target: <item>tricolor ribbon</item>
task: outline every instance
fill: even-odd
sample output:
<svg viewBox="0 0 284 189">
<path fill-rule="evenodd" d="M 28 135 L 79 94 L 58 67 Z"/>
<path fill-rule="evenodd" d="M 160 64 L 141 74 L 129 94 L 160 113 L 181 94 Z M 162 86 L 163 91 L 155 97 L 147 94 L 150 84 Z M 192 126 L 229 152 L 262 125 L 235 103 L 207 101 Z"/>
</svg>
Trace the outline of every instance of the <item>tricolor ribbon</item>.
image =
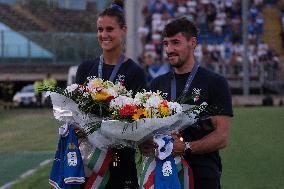
<svg viewBox="0 0 284 189">
<path fill-rule="evenodd" d="M 142 172 L 140 178 L 140 189 L 154 189 L 155 179 L 156 172 L 157 160 L 154 156 L 149 156 L 151 157 L 148 157 L 144 160 L 143 165 Z M 182 157 L 179 156 L 174 158 L 176 167 L 178 172 L 179 179 L 180 185 L 182 189 L 194 189 L 194 185 L 193 174 L 192 170 L 187 163 Z"/>
<path fill-rule="evenodd" d="M 88 180 L 88 181 L 85 186 L 85 189 L 101 189 L 105 188 L 110 176 L 109 169 L 109 165 L 111 161 L 112 157 L 112 153 L 111 150 L 106 151 L 108 152 L 103 151 L 98 148 L 96 148 L 93 153 L 87 166 L 92 170 L 92 173 Z"/>
<path fill-rule="evenodd" d="M 153 156 L 145 159 L 143 166 L 142 173 L 140 179 L 140 188 L 143 189 L 194 189 L 193 180 L 193 176 L 192 171 L 185 160 L 180 156 L 174 157 L 171 155 L 173 148 L 174 139 L 169 135 L 159 134 L 154 137 L 154 141 L 158 146 L 157 152 L 158 150 L 157 158 Z"/>
</svg>

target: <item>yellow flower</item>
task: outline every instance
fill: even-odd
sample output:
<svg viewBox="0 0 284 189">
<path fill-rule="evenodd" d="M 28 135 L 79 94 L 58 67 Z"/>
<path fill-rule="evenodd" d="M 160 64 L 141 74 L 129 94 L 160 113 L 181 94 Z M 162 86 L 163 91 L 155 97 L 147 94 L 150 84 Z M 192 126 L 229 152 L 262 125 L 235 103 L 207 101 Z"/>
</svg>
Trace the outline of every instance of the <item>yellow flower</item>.
<svg viewBox="0 0 284 189">
<path fill-rule="evenodd" d="M 144 114 L 145 118 L 149 118 L 150 116 L 148 113 L 147 109 L 145 107 L 143 110 L 143 116 Z"/>
<path fill-rule="evenodd" d="M 114 84 L 110 81 L 105 81 L 104 84 L 106 88 L 109 88 L 114 86 Z"/>
<path fill-rule="evenodd" d="M 95 100 L 100 101 L 104 101 L 108 99 L 110 96 L 108 93 L 102 91 L 98 91 L 100 92 L 92 93 L 91 95 L 94 101 Z"/>
<path fill-rule="evenodd" d="M 159 105 L 158 108 L 159 113 L 163 116 L 161 117 L 165 117 L 170 115 L 170 112 L 168 107 L 166 106 Z"/>
<path fill-rule="evenodd" d="M 100 89 L 103 88 L 103 80 L 100 79 L 96 79 L 92 81 L 91 84 L 92 88 Z"/>
<path fill-rule="evenodd" d="M 133 116 L 132 115 L 133 120 L 137 121 L 138 120 L 142 117 L 148 118 L 148 114 L 146 109 L 145 108 L 141 109 L 143 108 L 139 108 L 139 110 L 138 108 Z"/>
</svg>

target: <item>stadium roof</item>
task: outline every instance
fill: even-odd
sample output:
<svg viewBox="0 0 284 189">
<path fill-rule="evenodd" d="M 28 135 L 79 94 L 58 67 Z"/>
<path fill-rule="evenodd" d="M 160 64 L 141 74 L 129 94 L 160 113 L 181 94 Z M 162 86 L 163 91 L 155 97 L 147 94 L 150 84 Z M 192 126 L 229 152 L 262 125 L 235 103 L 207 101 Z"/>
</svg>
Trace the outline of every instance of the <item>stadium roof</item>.
<svg viewBox="0 0 284 189">
<path fill-rule="evenodd" d="M 3 58 L 39 58 L 52 59 L 54 56 L 54 54 L 32 41 L 22 34 L 11 29 L 11 28 L 4 24 L 0 22 L 0 57 Z"/>
</svg>

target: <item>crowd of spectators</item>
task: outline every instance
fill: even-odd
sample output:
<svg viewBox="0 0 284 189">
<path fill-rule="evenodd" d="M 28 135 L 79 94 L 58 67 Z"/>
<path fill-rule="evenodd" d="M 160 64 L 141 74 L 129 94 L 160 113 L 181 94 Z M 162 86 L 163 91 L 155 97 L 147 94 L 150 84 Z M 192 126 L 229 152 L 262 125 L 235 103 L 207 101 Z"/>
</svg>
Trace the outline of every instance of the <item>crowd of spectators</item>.
<svg viewBox="0 0 284 189">
<path fill-rule="evenodd" d="M 282 48 L 284 48 L 284 2 L 281 2 L 279 7 L 281 12 L 281 19 L 280 17 L 281 21 L 281 34 L 282 44 Z"/>
<path fill-rule="evenodd" d="M 161 74 L 166 73 L 170 68 L 167 62 L 161 43 L 162 38 L 161 33 L 165 25 L 172 19 L 178 17 L 185 16 L 189 19 L 193 20 L 200 30 L 198 39 L 199 43 L 195 51 L 197 61 L 207 68 L 220 73 L 228 77 L 241 77 L 243 60 L 242 53 L 243 49 L 242 42 L 241 0 L 148 0 L 142 12 L 145 21 L 145 25 L 138 29 L 144 49 L 140 58 L 142 64 L 145 68 L 149 81 Z M 267 3 L 276 3 L 268 0 L 251 0 L 249 6 L 248 29 L 249 48 L 248 53 L 250 64 L 250 74 L 257 77 L 264 70 L 267 78 L 272 78 L 275 70 L 279 69 L 280 64 L 278 56 L 274 49 L 269 48 L 263 41 L 261 37 L 264 29 L 264 20 L 262 10 Z M 26 6 L 21 7 L 32 14 L 52 27 L 52 31 L 59 32 L 95 32 L 96 28 L 95 24 L 96 12 L 92 11 L 65 10 L 57 8 Z M 0 21 L 10 26 L 19 31 L 45 31 L 45 29 L 35 23 L 31 20 L 18 13 L 9 5 L 0 4 Z M 284 8 L 282 14 L 283 42 L 284 40 Z"/>
<path fill-rule="evenodd" d="M 196 24 L 200 31 L 198 39 L 199 43 L 195 51 L 197 61 L 207 68 L 220 73 L 228 77 L 238 77 L 242 76 L 242 65 L 243 61 L 242 54 L 243 49 L 242 42 L 241 0 L 160 0 L 149 0 L 142 12 L 145 20 L 145 25 L 139 29 L 140 38 L 144 47 L 143 52 L 141 56 L 142 64 L 149 76 L 149 81 L 153 78 L 169 69 L 165 64 L 167 61 L 161 45 L 161 33 L 165 25 L 170 20 L 177 17 L 185 16 Z M 263 32 L 264 20 L 262 10 L 266 3 L 262 0 L 252 0 L 249 5 L 248 28 L 248 34 L 249 46 L 248 53 L 250 65 L 250 74 L 258 76 L 262 70 L 273 69 L 279 67 L 279 58 L 274 49 L 270 49 L 263 41 L 261 37 Z"/>
</svg>

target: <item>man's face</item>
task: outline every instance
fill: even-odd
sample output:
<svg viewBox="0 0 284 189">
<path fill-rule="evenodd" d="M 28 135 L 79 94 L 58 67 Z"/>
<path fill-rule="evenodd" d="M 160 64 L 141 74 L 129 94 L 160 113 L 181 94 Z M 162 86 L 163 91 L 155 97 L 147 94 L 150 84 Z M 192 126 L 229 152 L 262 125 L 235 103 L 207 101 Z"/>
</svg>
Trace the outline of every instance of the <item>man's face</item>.
<svg viewBox="0 0 284 189">
<path fill-rule="evenodd" d="M 182 67 L 190 58 L 192 55 L 193 57 L 193 51 L 196 45 L 196 38 L 194 37 L 189 38 L 191 39 L 187 39 L 181 32 L 171 37 L 164 37 L 163 43 L 166 54 L 171 65 L 172 66 L 178 68 Z"/>
</svg>

